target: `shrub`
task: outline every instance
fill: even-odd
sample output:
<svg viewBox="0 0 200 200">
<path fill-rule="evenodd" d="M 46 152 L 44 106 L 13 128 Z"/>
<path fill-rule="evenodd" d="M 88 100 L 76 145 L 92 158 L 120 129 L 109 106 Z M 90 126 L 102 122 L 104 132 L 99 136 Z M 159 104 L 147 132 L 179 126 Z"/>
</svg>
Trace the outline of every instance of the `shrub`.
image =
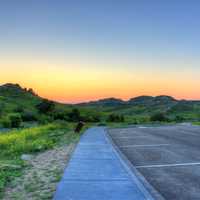
<svg viewBox="0 0 200 200">
<path fill-rule="evenodd" d="M 53 111 L 55 107 L 55 103 L 52 101 L 50 101 L 46 99 L 44 99 L 41 103 L 37 104 L 36 107 L 40 113 L 45 114 L 46 114 Z"/>
<path fill-rule="evenodd" d="M 5 128 L 11 128 L 11 122 L 9 118 L 6 117 L 1 120 L 1 125 Z"/>
<path fill-rule="evenodd" d="M 21 116 L 23 121 L 36 121 L 38 118 L 37 114 L 33 112 L 29 111 L 26 111 L 22 113 Z"/>
<path fill-rule="evenodd" d="M 107 119 L 108 122 L 124 122 L 125 120 L 123 115 L 110 114 Z"/>
<path fill-rule="evenodd" d="M 53 116 L 54 120 L 67 120 L 68 118 L 67 113 L 63 111 L 57 111 L 53 113 Z"/>
<path fill-rule="evenodd" d="M 51 122 L 53 122 L 53 118 L 49 116 L 45 115 L 40 115 L 39 119 L 38 117 L 38 122 L 41 124 L 47 124 Z"/>
<path fill-rule="evenodd" d="M 168 119 L 166 115 L 164 113 L 158 112 L 159 113 L 154 113 L 150 118 L 151 121 L 155 121 L 156 123 L 156 121 L 160 122 L 164 122 L 168 121 Z"/>
<path fill-rule="evenodd" d="M 93 115 L 87 114 L 86 116 L 82 116 L 81 119 L 82 121 L 87 122 L 100 122 L 100 117 L 97 115 Z"/>
<path fill-rule="evenodd" d="M 12 114 L 10 114 L 7 116 L 11 123 L 11 127 L 14 128 L 19 128 L 22 122 L 22 119 L 20 114 L 14 113 Z"/>
<path fill-rule="evenodd" d="M 0 117 L 2 117 L 5 107 L 4 103 L 0 102 Z M 0 99 L 1 101 L 1 97 L 0 95 Z"/>
<path fill-rule="evenodd" d="M 18 106 L 13 110 L 13 112 L 20 113 L 24 112 L 24 109 L 22 107 Z"/>
<path fill-rule="evenodd" d="M 69 113 L 68 114 L 68 120 L 72 122 L 77 122 L 81 120 L 80 111 L 79 110 L 75 108 L 76 109 L 71 109 L 73 110 Z"/>
<path fill-rule="evenodd" d="M 97 126 L 107 126 L 107 124 L 102 122 L 103 123 L 98 123 Z"/>
<path fill-rule="evenodd" d="M 133 119 L 132 123 L 130 124 L 139 124 L 139 121 L 137 119 Z"/>
<path fill-rule="evenodd" d="M 4 128 L 19 128 L 22 122 L 22 119 L 20 114 L 16 113 L 13 113 L 9 114 L 1 120 L 1 123 Z"/>
<path fill-rule="evenodd" d="M 183 122 L 185 119 L 183 116 L 177 115 L 175 117 L 175 121 L 178 122 Z"/>
</svg>

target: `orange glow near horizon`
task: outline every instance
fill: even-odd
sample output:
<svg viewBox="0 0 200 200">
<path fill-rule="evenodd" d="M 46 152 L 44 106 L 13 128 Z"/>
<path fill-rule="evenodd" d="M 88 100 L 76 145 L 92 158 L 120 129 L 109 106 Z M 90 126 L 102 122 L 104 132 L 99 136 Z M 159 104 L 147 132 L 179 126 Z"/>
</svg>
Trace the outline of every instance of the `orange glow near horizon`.
<svg viewBox="0 0 200 200">
<path fill-rule="evenodd" d="M 196 85 L 199 85 L 199 80 L 196 74 L 186 70 L 181 72 L 175 71 L 160 71 L 153 68 L 146 70 L 141 63 L 129 69 L 125 69 L 121 67 L 110 67 L 108 63 L 106 67 L 102 68 L 100 64 L 94 63 L 80 63 L 80 61 L 65 63 L 52 63 L 41 61 L 37 62 L 32 60 L 21 61 L 17 63 L 16 61 L 9 62 L 1 61 L 0 65 L 5 67 L 1 69 L 0 80 L 0 84 L 4 84 L 9 82 L 14 83 L 19 83 L 22 87 L 33 88 L 38 95 L 50 99 L 61 102 L 70 103 L 76 103 L 112 97 L 119 98 L 126 100 L 141 95 L 149 95 L 153 96 L 162 95 L 167 95 L 172 96 L 178 99 L 188 99 L 195 100 L 200 99 L 200 95 L 196 91 Z"/>
<path fill-rule="evenodd" d="M 85 102 L 95 100 L 112 97 L 119 98 L 125 100 L 138 96 L 145 95 L 155 96 L 162 95 L 167 95 L 172 96 L 177 99 L 199 100 L 200 99 L 198 95 L 195 90 L 185 91 L 178 88 L 173 91 L 173 92 L 169 89 L 163 87 L 159 88 L 155 86 L 149 86 L 145 88 L 141 85 L 140 87 L 136 88 L 130 86 L 126 89 L 127 85 L 122 86 L 117 88 L 115 87 L 106 88 L 102 87 L 96 87 L 93 85 L 84 84 L 86 85 L 81 84 L 81 86 L 75 86 L 70 84 L 65 87 L 57 85 L 53 85 L 49 86 L 49 82 L 43 85 L 29 83 L 21 81 L 14 81 L 1 81 L 0 84 L 4 84 L 8 82 L 17 83 L 24 87 L 33 88 L 34 90 L 39 96 L 53 100 L 64 103 L 74 103 Z"/>
</svg>

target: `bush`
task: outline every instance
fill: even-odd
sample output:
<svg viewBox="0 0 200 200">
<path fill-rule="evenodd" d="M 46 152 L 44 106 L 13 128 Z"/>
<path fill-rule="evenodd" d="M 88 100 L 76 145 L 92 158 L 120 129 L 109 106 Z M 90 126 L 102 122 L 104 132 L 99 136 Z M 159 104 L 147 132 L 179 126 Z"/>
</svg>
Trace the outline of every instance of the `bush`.
<svg viewBox="0 0 200 200">
<path fill-rule="evenodd" d="M 24 109 L 22 107 L 18 106 L 12 111 L 18 113 L 23 113 L 24 111 Z"/>
<path fill-rule="evenodd" d="M 74 122 L 78 122 L 78 121 L 82 120 L 80 115 L 80 111 L 79 110 L 75 108 L 76 109 L 71 109 L 73 110 L 69 113 L 68 114 L 68 121 Z"/>
<path fill-rule="evenodd" d="M 53 122 L 53 118 L 49 116 L 45 115 L 41 115 L 38 119 L 38 122 L 41 124 L 47 124 L 51 122 Z"/>
<path fill-rule="evenodd" d="M 9 118 L 6 117 L 1 120 L 1 125 L 5 128 L 11 128 L 11 122 Z"/>
<path fill-rule="evenodd" d="M 154 113 L 150 118 L 151 121 L 160 122 L 164 122 L 169 121 L 167 117 L 164 113 L 158 112 L 159 113 Z"/>
<path fill-rule="evenodd" d="M 37 121 L 38 117 L 36 113 L 30 111 L 26 111 L 21 114 L 22 120 L 26 122 L 27 121 Z"/>
<path fill-rule="evenodd" d="M 66 112 L 62 111 L 57 111 L 53 113 L 53 116 L 54 120 L 67 120 L 68 118 L 68 116 Z"/>
<path fill-rule="evenodd" d="M 55 107 L 55 103 L 52 101 L 50 101 L 46 99 L 44 99 L 41 103 L 37 104 L 36 107 L 40 113 L 45 114 L 46 114 L 53 111 Z"/>
<path fill-rule="evenodd" d="M 130 124 L 139 124 L 139 121 L 137 119 L 133 119 L 132 123 Z"/>
<path fill-rule="evenodd" d="M 110 114 L 107 119 L 108 122 L 124 122 L 125 120 L 123 115 Z"/>
<path fill-rule="evenodd" d="M 3 114 L 3 112 L 5 107 L 3 103 L 0 103 L 0 118 Z M 1 97 L 1 96 L 0 95 L 0 97 Z"/>
<path fill-rule="evenodd" d="M 21 115 L 17 113 L 13 113 L 9 114 L 1 120 L 1 123 L 4 128 L 19 128 L 21 126 L 22 120 Z"/>
<path fill-rule="evenodd" d="M 185 119 L 183 116 L 177 115 L 175 117 L 175 121 L 178 122 L 183 122 Z"/>
<path fill-rule="evenodd" d="M 22 120 L 21 115 L 16 113 L 17 114 L 14 113 L 12 114 L 10 114 L 7 116 L 11 123 L 11 127 L 14 128 L 19 128 L 22 122 Z"/>
<path fill-rule="evenodd" d="M 98 123 L 97 126 L 107 126 L 107 124 L 102 122 L 100 123 Z"/>
<path fill-rule="evenodd" d="M 100 122 L 101 121 L 99 116 L 97 115 L 93 115 L 87 114 L 89 115 L 83 116 L 82 115 L 81 120 L 85 122 L 95 122 L 93 123 L 97 122 Z"/>
</svg>

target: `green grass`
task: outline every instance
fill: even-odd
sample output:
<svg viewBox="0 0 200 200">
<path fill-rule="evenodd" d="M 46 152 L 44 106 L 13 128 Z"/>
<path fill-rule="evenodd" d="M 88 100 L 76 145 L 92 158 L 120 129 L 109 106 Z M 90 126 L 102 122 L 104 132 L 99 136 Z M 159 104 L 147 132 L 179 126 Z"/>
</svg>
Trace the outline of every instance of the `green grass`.
<svg viewBox="0 0 200 200">
<path fill-rule="evenodd" d="M 200 126 L 200 122 L 194 122 L 191 124 Z"/>
<path fill-rule="evenodd" d="M 75 124 L 59 123 L 53 123 L 51 124 L 43 125 L 36 127 L 19 130 L 15 130 L 5 133 L 0 134 L 0 150 L 1 148 L 0 155 L 0 198 L 2 197 L 4 189 L 6 185 L 9 181 L 15 177 L 20 176 L 26 164 L 25 162 L 21 160 L 21 154 L 31 154 L 47 150 L 52 148 L 58 145 L 66 144 L 78 141 L 80 136 L 79 134 L 74 134 L 73 129 Z"/>
</svg>

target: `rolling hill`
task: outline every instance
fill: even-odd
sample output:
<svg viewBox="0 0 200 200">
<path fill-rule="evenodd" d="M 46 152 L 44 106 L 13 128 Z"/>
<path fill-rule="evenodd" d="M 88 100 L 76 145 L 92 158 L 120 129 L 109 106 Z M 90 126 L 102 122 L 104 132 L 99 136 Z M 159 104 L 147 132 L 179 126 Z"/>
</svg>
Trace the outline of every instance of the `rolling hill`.
<svg viewBox="0 0 200 200">
<path fill-rule="evenodd" d="M 200 101 L 178 100 L 170 96 L 160 95 L 162 96 L 155 96 L 157 97 L 149 96 L 141 96 L 132 98 L 127 101 L 122 101 L 124 100 L 114 98 L 110 98 L 78 104 L 78 106 L 82 108 L 83 107 L 93 109 L 97 109 L 102 112 L 109 113 L 113 113 L 121 115 L 125 115 L 129 117 L 127 118 L 132 118 L 132 117 L 136 118 L 147 117 L 147 118 L 154 113 L 160 112 L 165 113 L 171 118 L 175 118 L 177 116 L 183 118 L 187 120 L 195 120 L 200 118 Z"/>
<path fill-rule="evenodd" d="M 21 88 L 23 87 L 19 86 L 21 85 L 8 83 L 1 86 L 0 87 L 0 108 L 1 112 L 7 112 L 16 111 L 23 108 L 23 109 L 34 110 L 35 105 L 39 103 L 41 100 L 41 98 L 37 95 L 36 95 L 32 89 Z"/>
<path fill-rule="evenodd" d="M 117 98 L 110 98 L 102 99 L 95 101 L 87 102 L 74 105 L 64 104 L 54 102 L 56 106 L 57 110 L 63 110 L 68 111 L 73 108 L 77 108 L 85 115 L 91 115 L 95 113 L 95 115 L 106 116 L 113 113 L 115 114 L 124 115 L 130 118 L 147 117 L 156 112 L 163 112 L 172 117 L 179 115 L 187 119 L 195 119 L 200 118 L 200 101 L 196 101 L 178 100 L 170 96 L 163 95 L 154 97 L 152 96 L 141 96 L 132 98 L 127 101 L 122 100 Z M 18 84 L 8 83 L 0 86 L 0 113 L 18 112 L 22 109 L 28 111 L 36 112 L 35 106 L 43 100 L 43 98 L 36 94 L 33 89 L 29 89 L 23 88 Z"/>
</svg>

